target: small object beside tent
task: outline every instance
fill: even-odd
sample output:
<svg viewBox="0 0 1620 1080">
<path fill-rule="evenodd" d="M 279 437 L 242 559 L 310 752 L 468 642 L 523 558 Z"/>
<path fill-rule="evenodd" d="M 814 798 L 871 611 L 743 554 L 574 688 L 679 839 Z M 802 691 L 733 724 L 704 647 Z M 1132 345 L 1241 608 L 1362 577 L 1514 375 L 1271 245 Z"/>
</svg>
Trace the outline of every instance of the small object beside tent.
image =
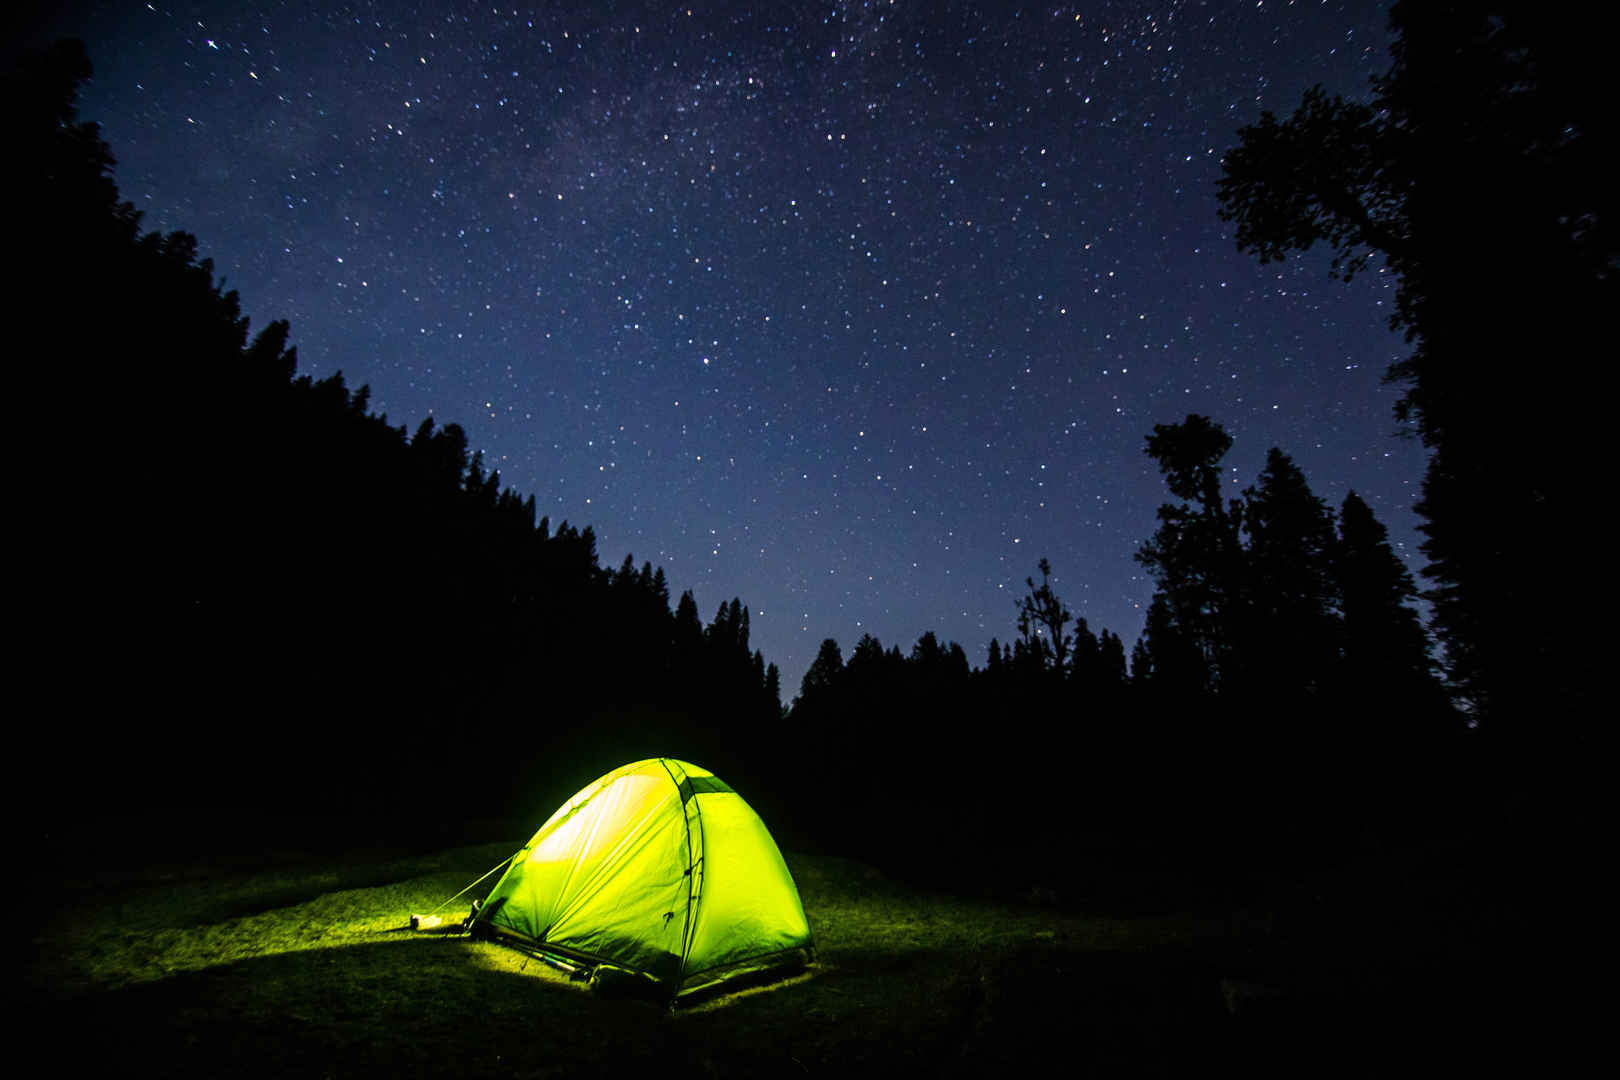
<svg viewBox="0 0 1620 1080">
<path fill-rule="evenodd" d="M 589 784 L 560 807 L 517 854 L 469 924 L 473 934 L 507 942 L 592 976 L 593 984 L 636 983 L 671 1000 L 736 976 L 804 965 L 813 955 L 812 939 L 797 889 L 777 846 L 758 815 L 735 791 L 707 770 L 670 758 L 653 758 L 623 766 Z"/>
</svg>

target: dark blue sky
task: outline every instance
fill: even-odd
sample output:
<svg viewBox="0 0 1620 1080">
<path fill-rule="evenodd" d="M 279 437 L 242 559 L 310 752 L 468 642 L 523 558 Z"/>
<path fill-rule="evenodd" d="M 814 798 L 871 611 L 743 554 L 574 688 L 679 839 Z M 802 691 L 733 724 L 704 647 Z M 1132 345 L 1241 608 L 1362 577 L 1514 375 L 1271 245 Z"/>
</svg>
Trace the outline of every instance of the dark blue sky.
<svg viewBox="0 0 1620 1080">
<path fill-rule="evenodd" d="M 1414 569 L 1421 447 L 1397 436 L 1383 370 L 1406 351 L 1387 323 L 1393 283 L 1375 271 L 1349 286 L 1328 279 L 1324 256 L 1264 267 L 1237 252 L 1215 211 L 1219 156 L 1264 107 L 1289 113 L 1311 83 L 1357 97 L 1388 64 L 1384 3 L 1339 3 L 772 3 L 340 4 L 83 4 L 36 29 L 84 37 L 98 74 L 80 102 L 119 157 L 118 184 L 155 229 L 193 231 L 256 325 L 287 317 L 304 372 L 371 385 L 373 408 L 413 428 L 424 416 L 461 423 L 506 485 L 534 495 L 544 515 L 596 528 L 603 564 L 650 560 L 696 597 L 704 621 L 735 594 L 750 607 L 753 644 L 781 668 L 788 698 L 826 636 L 850 649 L 864 632 L 906 650 L 925 629 L 959 642 L 979 665 L 991 636 L 1010 639 L 1023 580 L 1049 557 L 1060 594 L 1092 625 L 1135 639 L 1152 586 L 1131 560 L 1166 493 L 1142 446 L 1153 425 L 1205 412 L 1233 433 L 1232 494 L 1252 482 L 1269 446 L 1282 446 L 1333 505 L 1352 487 L 1371 503 Z"/>
</svg>

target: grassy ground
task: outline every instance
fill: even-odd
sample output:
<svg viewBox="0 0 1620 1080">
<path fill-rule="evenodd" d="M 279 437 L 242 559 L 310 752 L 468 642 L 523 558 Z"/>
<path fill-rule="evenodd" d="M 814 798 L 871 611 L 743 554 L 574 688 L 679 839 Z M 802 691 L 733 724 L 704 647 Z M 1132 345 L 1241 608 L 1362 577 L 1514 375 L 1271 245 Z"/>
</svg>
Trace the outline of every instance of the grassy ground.
<svg viewBox="0 0 1620 1080">
<path fill-rule="evenodd" d="M 515 842 L 410 857 L 293 855 L 114 874 L 57 871 L 26 885 L 11 944 L 22 949 L 6 1015 L 56 1066 L 89 1073 L 227 1077 L 389 1075 L 530 1076 L 620 1075 L 639 1067 L 679 1076 L 1009 1075 L 1058 1065 L 1067 1075 L 1422 1075 L 1495 1059 L 1509 1037 L 1493 1020 L 1489 953 L 1516 917 L 1427 861 L 1386 856 L 1307 876 L 1260 875 L 1219 896 L 1099 868 L 1091 896 L 1059 897 L 1042 890 L 997 900 L 953 898 L 909 889 L 858 863 L 824 856 L 788 856 L 819 945 L 819 961 L 801 977 L 671 1011 L 638 1001 L 601 998 L 539 962 L 497 945 L 405 928 L 410 913 L 429 911 L 516 848 Z M 459 920 L 465 900 L 443 912 Z"/>
</svg>

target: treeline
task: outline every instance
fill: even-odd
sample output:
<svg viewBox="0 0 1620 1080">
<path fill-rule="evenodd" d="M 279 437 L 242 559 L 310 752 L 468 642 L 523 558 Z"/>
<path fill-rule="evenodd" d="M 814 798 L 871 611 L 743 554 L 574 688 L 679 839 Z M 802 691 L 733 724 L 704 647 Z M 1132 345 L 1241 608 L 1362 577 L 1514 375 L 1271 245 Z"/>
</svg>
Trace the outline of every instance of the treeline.
<svg viewBox="0 0 1620 1080">
<path fill-rule="evenodd" d="M 5 81 L 8 206 L 24 209 L 16 227 L 29 262 L 12 298 L 15 354 L 26 375 L 30 469 L 24 471 L 27 672 L 50 703 L 52 721 L 24 725 L 16 752 L 67 792 L 53 816 L 86 817 L 165 806 L 226 805 L 300 816 L 403 814 L 422 820 L 511 817 L 532 825 L 594 773 L 637 756 L 681 751 L 719 770 L 738 766 L 740 734 L 780 720 L 779 675 L 749 643 L 748 609 L 734 598 L 703 625 L 691 592 L 674 601 L 663 571 L 627 556 L 617 571 L 600 566 L 593 530 L 537 517 L 535 500 L 502 485 L 457 425 L 424 420 L 412 432 L 368 411 L 368 389 L 297 375 L 286 322 L 273 322 L 250 340 L 236 292 L 226 291 L 190 235 L 146 233 L 110 178 L 113 159 L 95 127 L 74 117 L 75 88 L 91 71 L 80 44 L 26 60 Z"/>
<path fill-rule="evenodd" d="M 845 660 L 836 640 L 825 640 L 789 713 L 789 727 L 802 742 L 797 806 L 815 809 L 819 841 L 930 875 L 970 857 L 1037 879 L 1050 878 L 1076 849 L 1231 859 L 1252 856 L 1289 860 L 1330 857 L 1358 844 L 1393 841 L 1421 826 L 1414 815 L 1443 758 L 1458 759 L 1463 724 L 1442 685 L 1414 602 L 1418 588 L 1366 503 L 1351 492 L 1336 513 L 1312 493 L 1301 471 L 1281 449 L 1272 450 L 1257 484 L 1226 499 L 1219 465 L 1232 440 L 1218 425 L 1197 415 L 1155 429 L 1147 444 L 1177 501 L 1160 507 L 1160 528 L 1137 554 L 1158 585 L 1128 664 L 1121 637 L 1073 615 L 1054 587 L 1046 559 L 1019 602 L 1011 644 L 992 639 L 983 667 L 971 667 L 963 648 L 925 633 L 907 654 L 865 635 Z"/>
<path fill-rule="evenodd" d="M 1196 701 L 1220 701 L 1227 726 L 1271 738 L 1288 730 L 1347 726 L 1357 738 L 1399 752 L 1462 726 L 1437 675 L 1427 635 L 1413 603 L 1419 595 L 1414 579 L 1388 543 L 1387 530 L 1353 491 L 1335 514 L 1311 489 L 1299 467 L 1277 447 L 1271 450 L 1257 483 L 1231 499 L 1223 495 L 1221 463 L 1233 440 L 1207 417 L 1191 415 L 1178 425 L 1156 425 L 1147 445 L 1177 502 L 1159 507 L 1159 528 L 1136 556 L 1157 583 L 1132 659 L 1133 682 L 1164 713 L 1172 716 Z"/>
</svg>

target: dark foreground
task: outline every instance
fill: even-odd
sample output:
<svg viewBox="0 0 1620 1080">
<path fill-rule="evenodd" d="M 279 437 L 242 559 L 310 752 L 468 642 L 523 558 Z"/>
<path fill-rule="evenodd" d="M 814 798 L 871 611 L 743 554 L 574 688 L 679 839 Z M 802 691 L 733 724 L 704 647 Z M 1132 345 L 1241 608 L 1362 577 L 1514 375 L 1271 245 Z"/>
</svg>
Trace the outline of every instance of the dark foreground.
<svg viewBox="0 0 1620 1080">
<path fill-rule="evenodd" d="M 457 848 L 430 855 L 225 855 L 127 872 L 93 871 L 93 857 L 35 873 L 12 925 L 18 979 L 9 980 L 8 1019 L 54 1063 L 88 1074 L 233 1077 L 394 1075 L 523 1076 L 623 1075 L 636 1068 L 668 1076 L 1010 1075 L 1053 1067 L 1078 1076 L 1403 1076 L 1555 1069 L 1574 1039 L 1546 1019 L 1550 1010 L 1573 1026 L 1559 983 L 1539 983 L 1520 896 L 1470 854 L 1367 853 L 1310 873 L 1250 872 L 1214 888 L 1167 873 L 1107 865 L 1067 874 L 1066 894 L 1039 888 L 1016 895 L 967 899 L 913 890 L 855 862 L 824 856 L 789 856 L 819 947 L 819 962 L 801 977 L 671 1011 L 641 1001 L 604 999 L 516 952 L 449 933 L 405 930 L 410 913 L 429 911 L 509 853 L 514 843 Z"/>
</svg>

